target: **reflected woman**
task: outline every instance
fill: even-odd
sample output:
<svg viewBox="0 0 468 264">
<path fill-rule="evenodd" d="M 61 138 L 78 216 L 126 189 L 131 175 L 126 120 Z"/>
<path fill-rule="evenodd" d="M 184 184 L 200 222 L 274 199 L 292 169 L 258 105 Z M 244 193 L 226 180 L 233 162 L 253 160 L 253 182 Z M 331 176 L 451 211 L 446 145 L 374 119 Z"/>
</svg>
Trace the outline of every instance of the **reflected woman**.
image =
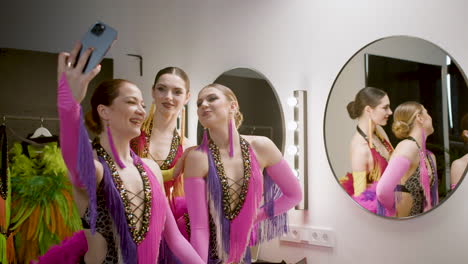
<svg viewBox="0 0 468 264">
<path fill-rule="evenodd" d="M 243 119 L 236 96 L 229 88 L 219 84 L 212 84 L 203 88 L 199 93 L 197 101 L 199 122 L 205 127 L 204 139 L 197 150 L 188 153 L 185 163 L 184 181 L 191 228 L 190 241 L 203 260 L 209 263 L 250 263 L 249 246 L 280 236 L 286 231 L 286 212 L 302 200 L 302 192 L 298 181 L 279 150 L 271 140 L 265 137 L 240 135 L 237 130 Z"/>
<path fill-rule="evenodd" d="M 452 162 L 451 169 L 451 189 L 454 189 L 459 182 L 462 178 L 462 177 L 468 173 L 468 153 L 466 154 L 460 158 Z M 461 127 L 462 133 L 461 137 L 465 145 L 468 144 L 468 113 L 463 116 L 463 117 L 461 121 Z"/>
<path fill-rule="evenodd" d="M 402 217 L 413 216 L 427 211 L 438 204 L 438 183 L 436 163 L 434 154 L 426 149 L 426 142 L 427 136 L 431 135 L 434 131 L 432 124 L 432 119 L 422 104 L 415 102 L 406 102 L 396 107 L 392 129 L 396 137 L 403 140 L 399 142 L 382 177 L 377 186 L 377 196 L 380 203 L 388 210 L 395 211 L 397 217 Z"/>
<path fill-rule="evenodd" d="M 392 113 L 388 95 L 383 91 L 379 89 L 371 87 L 367 87 L 360 90 L 355 96 L 355 100 L 349 103 L 347 107 L 348 112 L 351 118 L 358 120 L 356 131 L 351 140 L 350 147 L 350 156 L 352 172 L 340 179 L 340 182 L 347 192 L 361 205 L 373 213 L 377 213 L 377 205 L 375 195 L 375 185 L 379 180 L 387 165 L 388 160 L 393 151 L 393 148 L 389 140 L 387 135 L 382 127 L 386 125 L 389 117 Z"/>
</svg>

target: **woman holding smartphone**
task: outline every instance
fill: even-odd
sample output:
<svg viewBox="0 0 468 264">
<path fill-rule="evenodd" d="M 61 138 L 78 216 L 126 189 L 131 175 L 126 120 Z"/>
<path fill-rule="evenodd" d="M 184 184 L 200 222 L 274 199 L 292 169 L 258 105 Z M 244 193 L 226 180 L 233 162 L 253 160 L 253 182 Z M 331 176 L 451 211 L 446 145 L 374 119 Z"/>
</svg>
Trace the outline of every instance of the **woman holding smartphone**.
<svg viewBox="0 0 468 264">
<path fill-rule="evenodd" d="M 72 248 L 86 252 L 83 261 L 87 263 L 156 263 L 159 253 L 160 240 L 163 236 L 170 248 L 182 263 L 204 263 L 179 231 L 164 194 L 159 166 L 151 159 L 142 159 L 131 151 L 129 141 L 138 135 L 145 116 L 143 101 L 140 90 L 129 81 L 117 79 L 102 83 L 96 88 L 91 100 L 92 109 L 86 116 L 86 124 L 91 131 L 95 132 L 98 136 L 91 145 L 84 124 L 80 103 L 86 95 L 88 84 L 100 70 L 99 65 L 89 72 L 84 74 L 82 69 L 93 50 L 89 49 L 81 53 L 81 58 L 76 58 L 82 44 L 77 44 L 70 53 L 60 53 L 58 64 L 58 106 L 60 122 L 60 137 L 63 157 L 68 168 L 71 180 L 74 186 L 74 198 L 86 229 L 84 233 L 87 242 L 79 244 L 83 248 Z M 83 232 L 74 237 L 78 239 L 83 238 Z"/>
</svg>

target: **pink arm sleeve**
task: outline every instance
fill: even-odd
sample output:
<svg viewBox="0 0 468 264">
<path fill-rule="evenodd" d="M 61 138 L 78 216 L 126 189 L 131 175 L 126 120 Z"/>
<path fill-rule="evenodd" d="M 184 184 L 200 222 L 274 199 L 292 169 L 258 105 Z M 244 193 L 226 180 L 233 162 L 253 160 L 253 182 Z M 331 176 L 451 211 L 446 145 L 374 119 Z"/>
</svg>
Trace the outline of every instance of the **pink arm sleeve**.
<svg viewBox="0 0 468 264">
<path fill-rule="evenodd" d="M 204 178 L 197 177 L 184 178 L 184 187 L 190 221 L 190 243 L 200 256 L 205 263 L 207 263 L 209 246 L 209 232 L 208 209 L 206 194 L 206 183 Z"/>
<path fill-rule="evenodd" d="M 64 74 L 63 73 L 59 81 L 57 98 L 58 112 L 60 123 L 60 144 L 62 155 L 70 174 L 71 182 L 76 186 L 83 187 L 83 184 L 79 181 L 77 169 L 78 137 L 80 122 L 81 107 L 74 99 L 71 91 Z"/>
<path fill-rule="evenodd" d="M 164 231 L 163 235 L 168 245 L 171 250 L 182 263 L 192 264 L 205 263 L 190 244 L 183 236 L 178 228 L 176 223 L 172 212 L 167 202 L 166 203 L 166 218 Z M 208 249 L 205 251 L 208 252 Z"/>
<path fill-rule="evenodd" d="M 378 201 L 387 209 L 393 209 L 395 200 L 394 197 L 394 190 L 397 185 L 408 170 L 410 166 L 411 162 L 406 157 L 400 156 L 395 156 L 397 157 L 392 157 L 382 176 L 377 185 L 376 193 Z"/>
<path fill-rule="evenodd" d="M 278 186 L 283 194 L 279 198 L 274 201 L 274 207 L 273 215 L 269 215 L 264 208 L 260 211 L 257 217 L 256 221 L 259 222 L 264 220 L 268 217 L 276 216 L 286 212 L 293 207 L 299 203 L 302 199 L 302 192 L 301 187 L 297 178 L 293 173 L 287 162 L 283 158 L 280 161 L 273 165 L 266 168 L 265 167 L 266 171 L 271 178 Z"/>
</svg>

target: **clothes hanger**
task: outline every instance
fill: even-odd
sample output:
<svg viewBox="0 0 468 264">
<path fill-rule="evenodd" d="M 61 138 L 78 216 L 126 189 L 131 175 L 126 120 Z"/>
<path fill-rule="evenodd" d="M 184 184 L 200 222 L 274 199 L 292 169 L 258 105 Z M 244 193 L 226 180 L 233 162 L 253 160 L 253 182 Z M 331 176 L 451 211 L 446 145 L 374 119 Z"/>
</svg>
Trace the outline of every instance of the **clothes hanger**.
<svg viewBox="0 0 468 264">
<path fill-rule="evenodd" d="M 44 127 L 43 126 L 43 117 L 41 117 L 41 124 L 39 128 L 35 130 L 35 131 L 31 137 L 30 138 L 32 139 L 42 137 L 52 137 L 52 135 L 49 130 Z"/>
</svg>

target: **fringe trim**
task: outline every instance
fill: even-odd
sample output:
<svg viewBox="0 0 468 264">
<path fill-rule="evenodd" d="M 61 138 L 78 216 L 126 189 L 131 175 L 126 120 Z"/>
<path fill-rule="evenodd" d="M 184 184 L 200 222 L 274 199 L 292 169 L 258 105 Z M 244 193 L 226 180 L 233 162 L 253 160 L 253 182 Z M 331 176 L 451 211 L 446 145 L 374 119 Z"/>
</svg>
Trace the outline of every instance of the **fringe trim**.
<svg viewBox="0 0 468 264">
<path fill-rule="evenodd" d="M 146 172 L 151 185 L 152 199 L 150 224 L 149 229 L 144 240 L 138 245 L 138 264 L 153 264 L 157 262 L 159 254 L 159 250 L 165 221 L 166 221 L 166 210 L 160 210 L 167 206 L 167 201 L 162 191 L 161 187 L 152 171 L 143 163 L 139 157 L 132 153 L 132 155 L 137 163 L 141 163 Z"/>
<path fill-rule="evenodd" d="M 274 216 L 274 201 L 279 198 L 282 194 L 279 188 L 274 182 L 269 175 L 265 169 L 263 175 L 264 182 L 263 187 L 264 199 L 264 203 L 263 207 L 267 216 L 267 219 L 258 224 L 256 228 L 257 231 L 255 235 L 251 238 L 250 245 L 257 245 L 288 233 L 289 229 L 288 224 L 287 212 L 277 216 Z"/>
<path fill-rule="evenodd" d="M 80 113 L 78 141 L 77 169 L 79 180 L 86 188 L 86 191 L 89 198 L 90 221 L 90 225 L 91 233 L 94 234 L 96 230 L 97 207 L 96 186 L 96 170 L 94 164 L 94 160 L 93 151 L 90 143 L 88 134 L 84 123 L 83 112 L 81 108 Z"/>
<path fill-rule="evenodd" d="M 103 176 L 103 186 L 106 202 L 106 207 L 111 215 L 116 229 L 119 236 L 120 243 L 120 247 L 124 263 L 137 263 L 137 247 L 133 240 L 128 228 L 125 212 L 124 206 L 119 194 L 115 186 L 111 175 L 110 170 L 106 162 L 102 157 L 98 157 L 104 169 Z"/>
</svg>

